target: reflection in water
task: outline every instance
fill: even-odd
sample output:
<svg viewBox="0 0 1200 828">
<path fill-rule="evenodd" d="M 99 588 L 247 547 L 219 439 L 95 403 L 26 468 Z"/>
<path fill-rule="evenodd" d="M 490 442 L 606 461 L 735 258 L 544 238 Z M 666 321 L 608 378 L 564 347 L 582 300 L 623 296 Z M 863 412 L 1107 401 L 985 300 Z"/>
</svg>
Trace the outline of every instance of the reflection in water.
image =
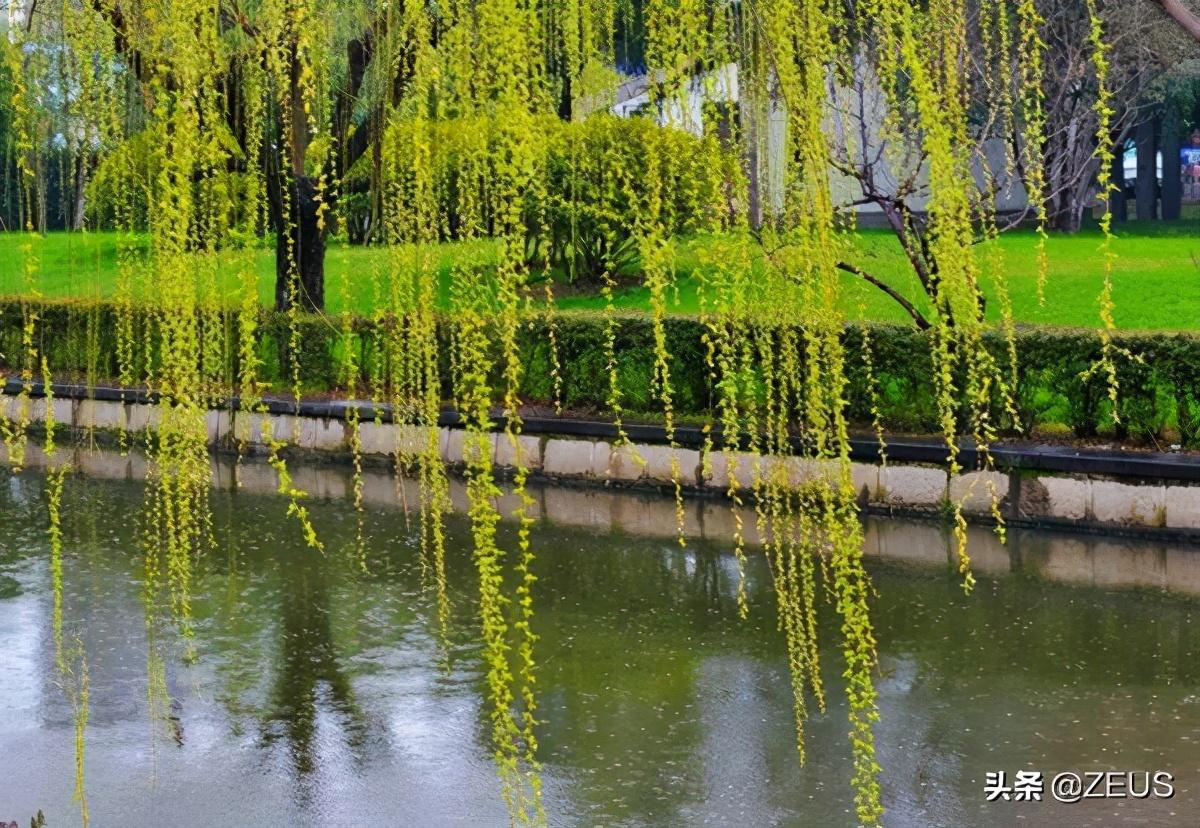
<svg viewBox="0 0 1200 828">
<path fill-rule="evenodd" d="M 447 581 L 453 608 L 445 640 L 439 633 L 437 601 L 423 586 L 416 539 L 388 480 L 389 499 L 367 476 L 366 573 L 353 553 L 357 516 L 338 499 L 310 504 L 329 551 L 322 556 L 307 548 L 277 499 L 238 492 L 214 497 L 218 549 L 197 562 L 193 587 L 196 663 L 184 660 L 187 644 L 165 630 L 158 633 L 179 741 L 150 739 L 138 557 L 127 530 L 143 496 L 138 483 L 72 479 L 64 496 L 62 613 L 87 648 L 92 711 L 88 734 L 88 803 L 95 825 L 506 825 L 491 757 L 468 528 L 460 518 L 448 524 Z M 1175 587 L 1193 593 L 1200 553 L 1188 548 L 1014 532 L 1010 547 L 991 547 L 984 529 L 973 548 L 980 585 L 972 597 L 963 596 L 943 530 L 923 524 L 870 521 L 867 536 L 878 594 L 874 609 L 880 644 L 880 724 L 877 739 L 889 825 L 1187 825 L 1200 800 L 1200 604 L 1144 587 Z M 797 766 L 791 729 L 790 692 L 766 566 L 752 552 L 747 574 L 750 617 L 738 620 L 736 567 L 717 512 L 697 511 L 695 540 L 684 550 L 674 542 L 673 503 L 660 527 L 655 512 L 662 500 L 546 488 L 535 492 L 541 514 L 536 611 L 543 724 L 539 731 L 550 822 L 565 825 L 852 825 L 844 704 L 809 721 L 810 762 Z M 45 809 L 50 825 L 72 824 L 73 712 L 55 682 L 52 597 L 40 479 L 30 474 L 0 486 L 0 708 L 0 808 L 19 814 Z M 982 801 L 986 771 L 1170 770 L 1178 780 L 1175 800 L 1086 803 L 1075 807 Z M 340 497 L 340 469 L 305 486 Z M 830 700 L 841 699 L 835 652 L 825 658 Z"/>
<path fill-rule="evenodd" d="M 307 549 L 289 550 L 279 610 L 282 620 L 279 636 L 279 649 L 267 717 L 263 724 L 264 741 L 270 743 L 281 737 L 286 738 L 295 774 L 302 777 L 313 771 L 317 761 L 314 742 L 318 720 L 318 708 L 337 713 L 349 745 L 355 752 L 363 746 L 366 724 L 355 700 L 352 685 L 339 658 L 332 633 L 330 601 L 327 582 L 319 559 Z"/>
</svg>

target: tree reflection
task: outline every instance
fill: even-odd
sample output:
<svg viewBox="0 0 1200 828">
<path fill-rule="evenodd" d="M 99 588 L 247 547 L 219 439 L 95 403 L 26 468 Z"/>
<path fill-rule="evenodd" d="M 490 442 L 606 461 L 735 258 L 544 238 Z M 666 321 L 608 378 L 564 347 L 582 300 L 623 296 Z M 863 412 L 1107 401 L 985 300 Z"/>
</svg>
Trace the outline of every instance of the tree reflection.
<svg viewBox="0 0 1200 828">
<path fill-rule="evenodd" d="M 298 777 L 306 776 L 316 768 L 318 760 L 317 731 L 323 708 L 336 714 L 348 746 L 357 759 L 361 759 L 367 732 L 367 721 L 356 700 L 351 682 L 341 662 L 334 642 L 327 575 L 323 570 L 325 560 L 307 550 L 297 548 L 294 559 L 284 562 L 284 581 L 280 606 L 281 620 L 280 651 L 274 674 L 263 738 L 268 744 L 284 737 L 287 742 L 294 771 Z"/>
</svg>

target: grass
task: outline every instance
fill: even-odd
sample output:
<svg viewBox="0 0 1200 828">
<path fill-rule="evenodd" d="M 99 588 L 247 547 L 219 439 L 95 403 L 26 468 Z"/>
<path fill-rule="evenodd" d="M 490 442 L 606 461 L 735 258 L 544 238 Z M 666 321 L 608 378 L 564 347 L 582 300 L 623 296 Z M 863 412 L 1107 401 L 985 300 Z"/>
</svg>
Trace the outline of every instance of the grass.
<svg viewBox="0 0 1200 828">
<path fill-rule="evenodd" d="M 1113 276 L 1117 326 L 1126 329 L 1200 329 L 1200 224 L 1190 222 L 1153 226 L 1126 224 L 1111 247 L 1116 257 Z M 1030 324 L 1096 327 L 1103 279 L 1102 235 L 1092 229 L 1072 235 L 1053 234 L 1047 242 L 1048 269 L 1044 303 L 1039 304 L 1037 294 L 1037 238 L 1034 232 L 1018 231 L 1004 235 L 994 244 L 1007 280 L 1016 321 Z M 894 235 L 882 230 L 861 230 L 851 261 L 899 290 L 925 313 L 929 305 Z M 843 309 L 849 317 L 886 321 L 909 321 L 903 309 L 877 288 L 856 277 L 844 273 Z M 686 276 L 679 281 L 679 311 L 690 312 L 699 310 L 694 281 Z M 630 308 L 646 307 L 649 291 L 636 287 L 619 294 L 616 304 Z M 694 267 L 701 238 L 687 243 L 678 257 L 683 271 Z M 985 278 L 983 284 L 990 318 L 1000 315 L 993 279 Z M 601 298 L 580 296 L 561 301 L 563 307 L 602 307 Z M 994 260 L 987 247 L 980 250 L 980 262 Z"/>
<path fill-rule="evenodd" d="M 1112 248 L 1116 255 L 1113 276 L 1117 326 L 1126 329 L 1200 329 L 1200 221 L 1121 225 Z M 981 262 L 999 261 L 1007 277 L 1016 320 L 1021 323 L 1095 327 L 1103 275 L 1102 237 L 1093 229 L 1073 235 L 1052 235 L 1047 246 L 1049 265 L 1044 304 L 1038 304 L 1036 234 L 1026 231 L 1012 232 L 979 252 Z M 117 238 L 112 232 L 53 233 L 36 242 L 38 290 L 46 297 L 104 298 L 113 295 L 117 270 Z M 386 277 L 394 255 L 384 248 L 350 248 L 333 244 L 327 256 L 326 304 L 332 314 L 345 310 L 369 313 L 378 296 L 386 296 Z M 926 311 L 927 303 L 893 235 L 880 229 L 858 231 L 850 258 L 857 265 L 892 284 Z M 906 322 L 905 313 L 878 289 L 847 273 L 843 292 L 844 310 L 851 317 Z M 680 279 L 670 310 L 689 314 L 699 309 L 695 280 L 690 274 L 698 266 L 710 238 L 698 237 L 677 242 Z M 0 296 L 24 293 L 25 237 L 0 233 Z M 456 261 L 489 261 L 494 253 L 489 242 L 441 245 L 434 265 L 440 277 L 442 305 L 449 303 L 451 268 Z M 274 252 L 265 248 L 254 255 L 261 302 L 271 304 L 274 290 Z M 635 286 L 618 291 L 615 304 L 623 309 L 645 309 L 648 304 L 648 290 Z M 232 257 L 217 257 L 217 288 L 230 295 L 238 282 Z M 566 309 L 600 308 L 601 297 L 582 293 L 561 298 L 559 305 Z M 999 314 L 992 280 L 984 278 L 990 316 Z"/>
<path fill-rule="evenodd" d="M 106 299 L 115 295 L 118 270 L 118 233 L 105 231 L 82 233 L 53 232 L 34 242 L 31 249 L 38 266 L 34 279 L 38 291 L 46 298 Z M 393 252 L 383 248 L 351 247 L 330 243 L 326 258 L 326 308 L 331 314 L 348 310 L 369 314 L 378 294 L 387 297 L 386 274 L 391 266 Z M 21 234 L 0 232 L 0 296 L 18 296 L 28 294 L 26 268 L 28 239 Z M 440 245 L 435 266 L 441 286 L 441 305 L 448 306 L 450 299 L 450 270 L 455 261 L 493 258 L 492 246 L 488 241 L 468 244 L 459 243 Z M 213 257 L 216 290 L 231 298 L 240 292 L 243 254 L 223 253 Z M 261 304 L 274 304 L 275 259 L 272 245 L 252 252 Z M 133 293 L 145 288 L 135 268 Z M 135 241 L 141 254 L 146 253 L 147 241 L 143 238 Z"/>
</svg>

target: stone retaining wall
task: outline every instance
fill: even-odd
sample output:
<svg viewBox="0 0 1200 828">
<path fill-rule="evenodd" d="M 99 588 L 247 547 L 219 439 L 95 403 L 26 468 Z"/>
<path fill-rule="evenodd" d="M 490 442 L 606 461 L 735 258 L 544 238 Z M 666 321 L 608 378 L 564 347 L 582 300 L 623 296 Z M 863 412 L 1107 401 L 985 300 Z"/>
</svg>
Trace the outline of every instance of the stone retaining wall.
<svg viewBox="0 0 1200 828">
<path fill-rule="evenodd" d="M 989 527 L 978 525 L 967 529 L 973 571 L 998 577 L 1011 572 L 1032 573 L 1052 581 L 1104 588 L 1150 588 L 1200 596 L 1200 558 L 1194 545 L 1163 539 L 1115 538 L 1112 533 L 1088 534 L 1012 529 L 1003 545 Z M 534 484 L 529 489 L 531 516 L 558 525 L 595 533 L 616 532 L 662 540 L 663 548 L 687 554 L 675 541 L 679 530 L 673 497 L 594 486 Z M 863 552 L 870 557 L 953 571 L 957 566 L 957 544 L 945 523 L 866 516 Z M 89 477 L 142 483 L 150 464 L 144 454 L 62 447 L 54 461 L 71 464 Z M 728 501 L 699 497 L 684 499 L 683 533 L 688 542 L 705 541 L 730 549 L 735 529 L 735 512 Z M 277 492 L 275 472 L 263 461 L 214 454 L 211 461 L 214 487 L 267 495 Z M 347 464 L 294 463 L 291 470 L 295 484 L 315 498 L 348 501 L 353 495 L 352 471 Z M 365 468 L 362 480 L 364 505 L 369 509 L 394 509 L 418 502 L 418 483 L 410 478 L 397 478 L 389 468 Z M 761 543 L 753 507 L 743 506 L 740 514 L 744 539 L 750 548 Z M 469 510 L 465 481 L 451 476 L 449 490 L 451 509 L 462 515 Z M 27 459 L 29 467 L 42 468 L 50 463 L 38 445 L 30 443 Z M 509 517 L 518 506 L 515 497 L 505 492 L 498 503 L 502 516 Z M 731 578 L 737 569 L 730 558 Z"/>
<path fill-rule="evenodd" d="M 951 479 L 944 467 L 915 464 L 853 463 L 853 476 L 861 504 L 869 510 L 940 513 L 952 502 L 961 502 L 965 513 L 982 521 L 991 518 L 993 490 L 998 494 L 1005 519 L 1018 524 L 1082 526 L 1103 531 L 1177 534 L 1200 537 L 1200 485 L 1159 480 L 1118 480 L 1081 474 L 975 471 Z M 798 457 L 762 458 L 746 453 L 703 452 L 657 444 L 635 444 L 615 447 L 606 439 L 561 437 L 552 435 L 521 435 L 515 447 L 505 435 L 497 433 L 491 436 L 494 461 L 503 468 L 522 464 L 541 477 L 611 486 L 654 487 L 673 486 L 672 470 L 678 467 L 681 483 L 691 492 L 725 493 L 732 478 L 744 486 L 750 481 L 754 463 L 782 463 L 793 484 L 827 473 L 828 465 Z M 251 445 L 261 444 L 262 417 L 270 420 L 273 436 L 303 450 L 333 456 L 349 453 L 348 425 L 343 419 L 275 414 L 236 414 L 222 410 L 208 413 L 208 439 L 217 448 L 231 448 L 240 439 Z M 155 427 L 159 411 L 151 405 L 56 397 L 52 402 L 56 422 L 65 426 L 136 432 Z M 414 427 L 364 421 L 359 427 L 363 455 L 384 458 L 399 449 L 411 453 L 424 446 L 427 435 Z M 443 460 L 452 466 L 463 462 L 464 431 L 441 427 L 437 436 Z M 31 420 L 40 421 L 45 415 L 47 400 L 37 397 L 29 402 Z M 10 396 L 5 402 L 9 418 L 16 417 L 18 400 Z"/>
</svg>

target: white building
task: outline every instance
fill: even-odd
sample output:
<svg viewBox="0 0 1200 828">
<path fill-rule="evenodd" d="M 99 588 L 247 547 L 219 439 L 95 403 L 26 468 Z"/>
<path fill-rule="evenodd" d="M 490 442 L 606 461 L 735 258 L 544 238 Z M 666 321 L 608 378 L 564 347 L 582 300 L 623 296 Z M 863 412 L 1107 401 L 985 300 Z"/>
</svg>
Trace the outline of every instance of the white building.
<svg viewBox="0 0 1200 828">
<path fill-rule="evenodd" d="M 928 171 L 899 149 L 886 151 L 875 161 L 882 137 L 885 102 L 877 83 L 865 82 L 861 90 L 840 87 L 835 107 L 831 101 L 828 129 L 833 150 L 848 160 L 871 158 L 877 182 L 884 181 L 883 188 L 898 189 L 902 182 L 914 182 L 914 193 L 906 199 L 910 208 L 920 211 L 927 205 Z M 651 86 L 662 79 L 662 73 L 627 78 L 616 87 L 615 96 L 608 101 L 609 110 L 619 116 L 652 115 L 660 126 L 674 126 L 700 135 L 704 128 L 703 110 L 706 104 L 737 107 L 743 125 L 754 123 L 740 95 L 738 65 L 734 63 L 692 78 L 681 95 L 660 101 L 653 100 Z M 783 206 L 787 116 L 782 107 L 772 103 L 767 110 L 765 130 L 749 133 L 748 163 L 757 174 L 753 176 L 763 194 L 761 201 L 764 211 L 779 211 Z M 976 180 L 982 189 L 985 185 L 985 169 L 990 169 L 995 188 L 995 209 L 1000 213 L 1024 210 L 1028 203 L 1026 192 L 1007 160 L 1007 145 L 1000 139 L 984 141 L 976 167 Z M 854 209 L 867 224 L 883 213 L 876 203 L 858 203 L 864 196 L 858 181 L 832 168 L 829 172 L 834 200 L 845 209 Z M 866 148 L 857 146 L 845 135 L 867 135 Z M 860 122 L 866 120 L 865 131 Z"/>
</svg>

